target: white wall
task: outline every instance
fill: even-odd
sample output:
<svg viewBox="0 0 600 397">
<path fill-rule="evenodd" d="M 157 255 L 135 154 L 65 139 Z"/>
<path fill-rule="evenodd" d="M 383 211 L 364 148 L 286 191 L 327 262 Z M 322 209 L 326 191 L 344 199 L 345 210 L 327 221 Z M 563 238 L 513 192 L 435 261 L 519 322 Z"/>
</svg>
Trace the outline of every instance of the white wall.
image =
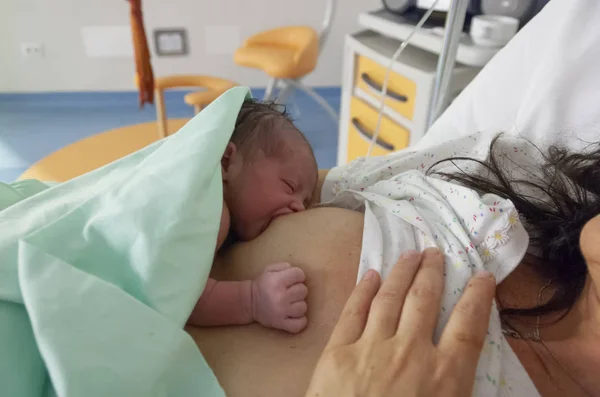
<svg viewBox="0 0 600 397">
<path fill-rule="evenodd" d="M 85 54 L 81 31 L 86 26 L 127 26 L 129 22 L 129 3 L 125 0 L 0 0 L 0 92 L 80 91 L 85 90 L 133 90 L 134 58 L 89 58 Z M 223 26 L 238 28 L 240 41 L 256 32 L 281 25 L 305 24 L 319 29 L 324 11 L 324 0 L 143 0 L 147 36 L 153 52 L 152 28 L 184 27 L 188 34 L 190 53 L 187 57 L 152 57 L 156 76 L 177 73 L 190 73 L 214 75 L 230 79 L 249 86 L 257 87 L 266 85 L 266 76 L 260 72 L 240 67 L 234 64 L 231 54 L 214 54 L 206 44 L 207 28 Z M 307 80 L 310 84 L 325 86 L 340 85 L 342 49 L 344 35 L 359 29 L 356 21 L 359 12 L 380 8 L 381 0 L 338 0 L 338 6 L 330 38 L 317 70 Z M 43 58 L 23 58 L 19 46 L 24 42 L 43 42 L 45 54 Z"/>
</svg>

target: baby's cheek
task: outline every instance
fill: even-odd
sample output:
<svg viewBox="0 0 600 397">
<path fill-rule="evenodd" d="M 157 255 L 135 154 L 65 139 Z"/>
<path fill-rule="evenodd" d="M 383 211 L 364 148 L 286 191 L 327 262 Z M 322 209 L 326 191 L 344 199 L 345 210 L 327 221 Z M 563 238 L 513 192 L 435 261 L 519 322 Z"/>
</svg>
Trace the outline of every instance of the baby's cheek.
<svg viewBox="0 0 600 397">
<path fill-rule="evenodd" d="M 224 201 L 223 203 L 222 212 L 219 230 L 218 233 L 216 251 L 218 251 L 226 239 L 228 235 L 230 228 L 231 221 L 230 217 L 230 213 L 228 207 Z"/>
</svg>

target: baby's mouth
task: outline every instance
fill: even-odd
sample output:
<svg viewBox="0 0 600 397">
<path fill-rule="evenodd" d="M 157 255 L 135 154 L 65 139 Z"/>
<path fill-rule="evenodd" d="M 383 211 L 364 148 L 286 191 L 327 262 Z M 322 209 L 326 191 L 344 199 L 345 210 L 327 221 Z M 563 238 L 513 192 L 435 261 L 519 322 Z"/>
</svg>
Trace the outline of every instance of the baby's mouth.
<svg viewBox="0 0 600 397">
<path fill-rule="evenodd" d="M 277 215 L 273 216 L 268 220 L 264 223 L 263 228 L 262 226 L 261 234 L 268 229 L 268 228 L 274 220 L 281 216 L 282 215 Z"/>
<path fill-rule="evenodd" d="M 264 223 L 262 227 L 261 226 L 260 234 L 264 233 L 268 227 L 269 227 L 271 223 L 274 218 L 272 218 L 270 219 Z"/>
<path fill-rule="evenodd" d="M 264 223 L 261 229 L 260 234 L 264 233 L 268 228 L 274 220 L 278 219 L 278 218 L 290 214 L 277 214 L 279 215 L 274 215 L 268 220 Z"/>
</svg>

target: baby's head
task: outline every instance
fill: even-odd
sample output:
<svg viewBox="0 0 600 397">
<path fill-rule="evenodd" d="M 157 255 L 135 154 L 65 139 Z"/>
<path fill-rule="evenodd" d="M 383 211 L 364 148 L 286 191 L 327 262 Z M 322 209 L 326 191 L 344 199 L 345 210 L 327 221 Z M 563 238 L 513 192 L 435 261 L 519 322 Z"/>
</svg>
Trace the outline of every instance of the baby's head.
<svg viewBox="0 0 600 397">
<path fill-rule="evenodd" d="M 224 198 L 231 215 L 231 226 L 238 238 L 245 241 L 250 240 L 261 234 L 276 217 L 302 211 L 307 207 L 318 179 L 318 168 L 312 149 L 304 136 L 294 125 L 280 105 L 247 100 L 241 108 L 232 137 L 222 158 L 222 166 Z"/>
</svg>

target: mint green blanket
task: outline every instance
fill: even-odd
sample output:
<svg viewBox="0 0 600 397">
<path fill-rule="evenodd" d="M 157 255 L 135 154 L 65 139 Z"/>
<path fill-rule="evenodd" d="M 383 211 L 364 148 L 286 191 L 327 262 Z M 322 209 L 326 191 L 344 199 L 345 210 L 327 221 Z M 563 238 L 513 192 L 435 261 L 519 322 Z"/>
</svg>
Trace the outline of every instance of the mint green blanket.
<svg viewBox="0 0 600 397">
<path fill-rule="evenodd" d="M 0 186 L 0 395 L 14 397 L 53 396 L 75 397 L 114 396 L 224 396 L 223 391 L 191 337 L 183 331 L 183 327 L 206 282 L 212 264 L 222 205 L 221 156 L 232 133 L 240 106 L 250 90 L 237 87 L 224 94 L 175 134 L 125 158 L 68 182 L 50 187 L 34 181 Z"/>
</svg>

